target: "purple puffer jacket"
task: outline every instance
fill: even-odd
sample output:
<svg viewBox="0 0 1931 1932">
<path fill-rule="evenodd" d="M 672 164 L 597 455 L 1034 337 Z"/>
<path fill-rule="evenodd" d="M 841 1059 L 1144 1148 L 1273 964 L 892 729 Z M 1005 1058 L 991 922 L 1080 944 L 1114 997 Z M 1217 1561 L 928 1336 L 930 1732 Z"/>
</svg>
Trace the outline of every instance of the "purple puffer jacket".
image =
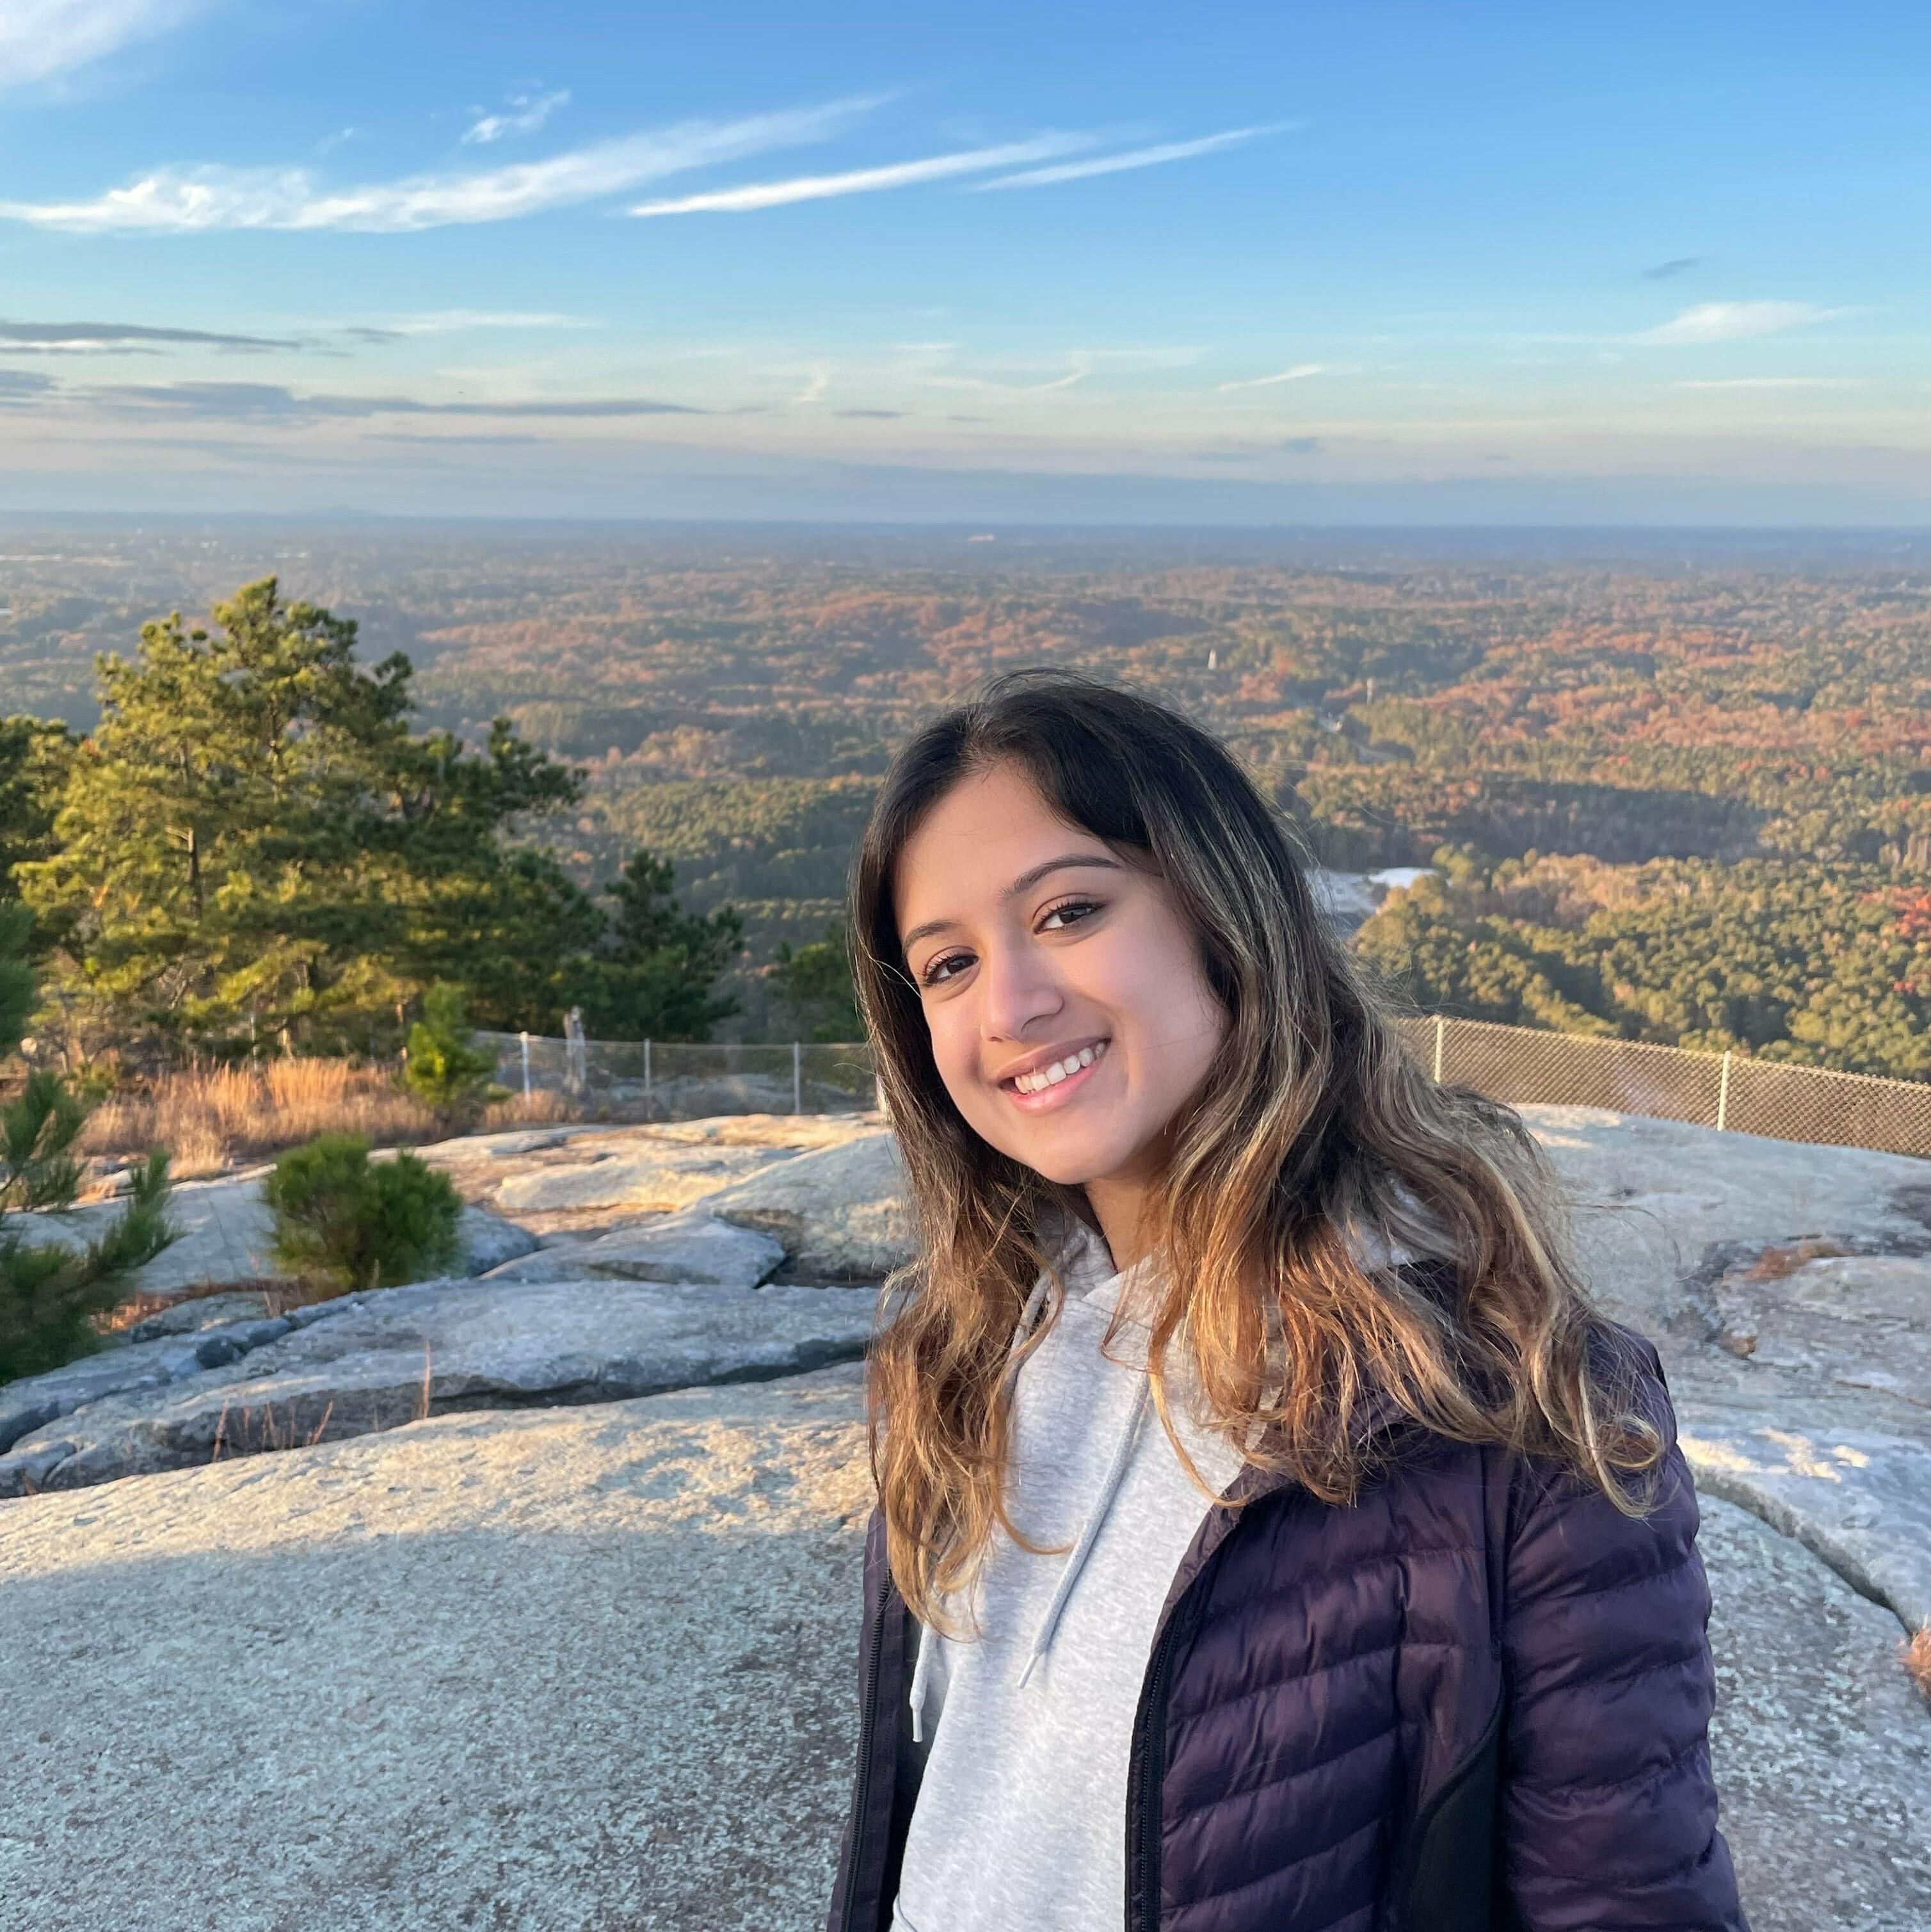
<svg viewBox="0 0 1931 1932">
<path fill-rule="evenodd" d="M 1645 1394 L 1671 1444 L 1654 1510 L 1636 1521 L 1552 1466 L 1495 1450 L 1411 1438 L 1390 1474 L 1352 1507 L 1324 1506 L 1290 1483 L 1267 1488 L 1246 1470 L 1232 1491 L 1255 1496 L 1243 1511 L 1211 1509 L 1172 1582 L 1153 1644 L 1136 1717 L 1126 1805 L 1127 1932 L 1748 1932 L 1717 1816 L 1705 1734 L 1714 1700 L 1706 1582 L 1695 1544 L 1698 1509 L 1654 1351 L 1632 1336 L 1654 1378 Z M 859 1760 L 829 1919 L 830 1932 L 886 1932 L 916 1784 L 905 1712 L 917 1628 L 888 1576 L 882 1520 L 874 1513 L 866 1545 Z"/>
</svg>

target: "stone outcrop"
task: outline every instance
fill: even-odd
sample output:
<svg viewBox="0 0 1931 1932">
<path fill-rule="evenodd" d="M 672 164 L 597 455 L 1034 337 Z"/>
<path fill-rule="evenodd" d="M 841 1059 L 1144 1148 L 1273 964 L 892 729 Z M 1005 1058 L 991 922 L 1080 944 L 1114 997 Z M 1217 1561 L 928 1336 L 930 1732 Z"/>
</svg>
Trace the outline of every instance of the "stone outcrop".
<svg viewBox="0 0 1931 1932">
<path fill-rule="evenodd" d="M 880 1131 L 841 1147 L 796 1156 L 703 1198 L 703 1211 L 715 1217 L 767 1233 L 784 1246 L 787 1272 L 801 1278 L 828 1280 L 879 1280 L 911 1257 L 916 1235 L 906 1200 L 906 1179 L 895 1141 Z"/>
<path fill-rule="evenodd" d="M 785 1261 L 785 1251 L 778 1242 L 753 1228 L 736 1226 L 701 1213 L 688 1211 L 667 1216 L 592 1239 L 560 1241 L 491 1271 L 487 1280 L 550 1280 L 602 1275 L 634 1280 L 750 1288 L 763 1284 Z"/>
<path fill-rule="evenodd" d="M 124 1363 L 140 1379 L 116 1384 L 73 1374 L 53 1393 L 76 1398 L 16 1436 L 0 1461 L 0 1496 L 83 1486 L 131 1476 L 391 1429 L 424 1415 L 463 1408 L 603 1402 L 676 1388 L 799 1372 L 861 1353 L 870 1330 L 875 1298 L 869 1291 L 783 1288 L 756 1291 L 603 1279 L 538 1283 L 445 1282 L 375 1292 L 295 1310 L 292 1318 L 241 1323 L 129 1346 L 96 1360 Z M 45 1377 L 25 1400 L 46 1396 Z"/>
<path fill-rule="evenodd" d="M 560 1157 L 545 1165 L 529 1165 L 503 1179 L 493 1193 L 494 1204 L 507 1216 L 590 1208 L 666 1211 L 682 1208 L 788 1155 L 777 1148 L 652 1144 L 586 1157 L 580 1143 L 562 1150 Z"/>
<path fill-rule="evenodd" d="M 367 1926 L 527 1926 L 565 1932 L 646 1925 L 713 1932 L 818 1932 L 850 1784 L 857 1667 L 859 1535 L 869 1502 L 858 1370 L 848 1366 L 778 1381 L 571 1409 L 451 1414 L 294 1454 L 177 1471 L 84 1492 L 45 1494 L 0 1508 L 0 1573 L 10 1628 L 0 1658 L 12 1767 L 0 1835 L 0 1894 L 19 1923 L 77 1932 L 215 1923 L 232 1932 L 361 1932 Z M 1755 1932 L 1921 1932 L 1931 1918 L 1922 1796 L 1931 1778 L 1931 1722 L 1895 1661 L 1898 1627 L 1793 1540 L 1713 1497 L 1702 1530 L 1720 1700 L 1711 1744 L 1729 1837 Z"/>
<path fill-rule="evenodd" d="M 1857 1236 L 1900 1250 L 1931 1248 L 1931 1164 L 1908 1156 L 1789 1142 L 1590 1108 L 1542 1106 L 1521 1108 L 1575 1206 L 1576 1232 L 1591 1284 L 1615 1314 L 1663 1342 L 1706 1338 L 1706 1312 L 1684 1286 L 1715 1243 L 1786 1243 L 1805 1235 Z"/>
<path fill-rule="evenodd" d="M 1734 1501 L 1821 1556 L 1858 1593 L 1891 1610 L 1909 1630 L 1931 1626 L 1931 1453 L 1923 1442 L 1849 1430 L 1782 1425 L 1767 1417 L 1729 1420 L 1706 1412 L 1691 1414 L 1681 1438 L 1701 1492 Z"/>
</svg>

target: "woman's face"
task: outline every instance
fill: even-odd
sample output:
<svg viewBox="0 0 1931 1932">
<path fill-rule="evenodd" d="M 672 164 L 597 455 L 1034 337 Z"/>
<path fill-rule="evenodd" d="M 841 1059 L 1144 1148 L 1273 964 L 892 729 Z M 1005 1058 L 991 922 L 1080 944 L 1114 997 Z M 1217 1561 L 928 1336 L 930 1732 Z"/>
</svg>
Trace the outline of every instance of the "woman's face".
<svg viewBox="0 0 1931 1932">
<path fill-rule="evenodd" d="M 1057 816 L 1021 767 L 1006 763 L 961 781 L 931 809 L 899 857 L 892 884 L 905 969 L 919 990 L 939 1072 L 964 1120 L 991 1145 L 1060 1184 L 1144 1186 L 1160 1169 L 1165 1130 L 1201 1084 L 1227 1028 L 1226 1016 L 1207 985 L 1195 943 L 1160 880 L 1126 864 L 1101 839 Z"/>
</svg>

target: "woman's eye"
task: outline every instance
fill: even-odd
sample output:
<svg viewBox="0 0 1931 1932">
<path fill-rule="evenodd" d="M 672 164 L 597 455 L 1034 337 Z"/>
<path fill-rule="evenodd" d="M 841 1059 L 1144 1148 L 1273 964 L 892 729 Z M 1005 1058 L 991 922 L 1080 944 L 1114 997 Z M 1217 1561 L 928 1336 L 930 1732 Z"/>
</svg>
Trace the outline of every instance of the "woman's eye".
<svg viewBox="0 0 1931 1932">
<path fill-rule="evenodd" d="M 1061 902 L 1049 910 L 1042 920 L 1042 925 L 1045 926 L 1056 920 L 1063 920 L 1066 924 L 1076 923 L 1099 909 L 1096 902 L 1084 899 L 1075 898 Z"/>
<path fill-rule="evenodd" d="M 1040 929 L 1053 929 L 1056 921 L 1059 929 L 1080 922 L 1101 908 L 1097 902 L 1076 898 L 1062 902 L 1049 908 L 1041 917 Z M 930 962 L 919 976 L 919 986 L 926 989 L 945 982 L 973 964 L 975 956 L 966 952 L 943 956 Z"/>
</svg>

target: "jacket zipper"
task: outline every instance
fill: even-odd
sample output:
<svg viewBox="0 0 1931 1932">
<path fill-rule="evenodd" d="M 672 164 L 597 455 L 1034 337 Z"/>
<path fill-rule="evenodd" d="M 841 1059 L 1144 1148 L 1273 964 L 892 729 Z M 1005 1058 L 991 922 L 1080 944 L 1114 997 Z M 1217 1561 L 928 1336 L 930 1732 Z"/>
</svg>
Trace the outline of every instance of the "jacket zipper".
<svg viewBox="0 0 1931 1932">
<path fill-rule="evenodd" d="M 1135 1897 L 1142 1901 L 1137 1915 L 1129 1902 L 1126 1932 L 1158 1932 L 1159 1919 L 1160 1819 L 1165 1768 L 1167 1679 L 1188 1618 L 1188 1607 L 1203 1578 L 1215 1567 L 1211 1558 L 1188 1586 L 1161 1632 L 1150 1664 L 1142 1694 L 1143 1747 L 1135 1774 L 1138 1782 L 1129 1798 L 1129 1817 L 1137 1839 L 1134 1850 Z"/>
<path fill-rule="evenodd" d="M 858 1773 L 853 1800 L 854 1820 L 852 1869 L 847 1875 L 847 1894 L 841 1932 L 856 1932 L 856 1903 L 859 1890 L 859 1854 L 865 1827 L 874 1754 L 879 1678 L 883 1635 L 892 1591 L 887 1585 L 873 1618 L 868 1637 L 859 1728 Z"/>
</svg>

